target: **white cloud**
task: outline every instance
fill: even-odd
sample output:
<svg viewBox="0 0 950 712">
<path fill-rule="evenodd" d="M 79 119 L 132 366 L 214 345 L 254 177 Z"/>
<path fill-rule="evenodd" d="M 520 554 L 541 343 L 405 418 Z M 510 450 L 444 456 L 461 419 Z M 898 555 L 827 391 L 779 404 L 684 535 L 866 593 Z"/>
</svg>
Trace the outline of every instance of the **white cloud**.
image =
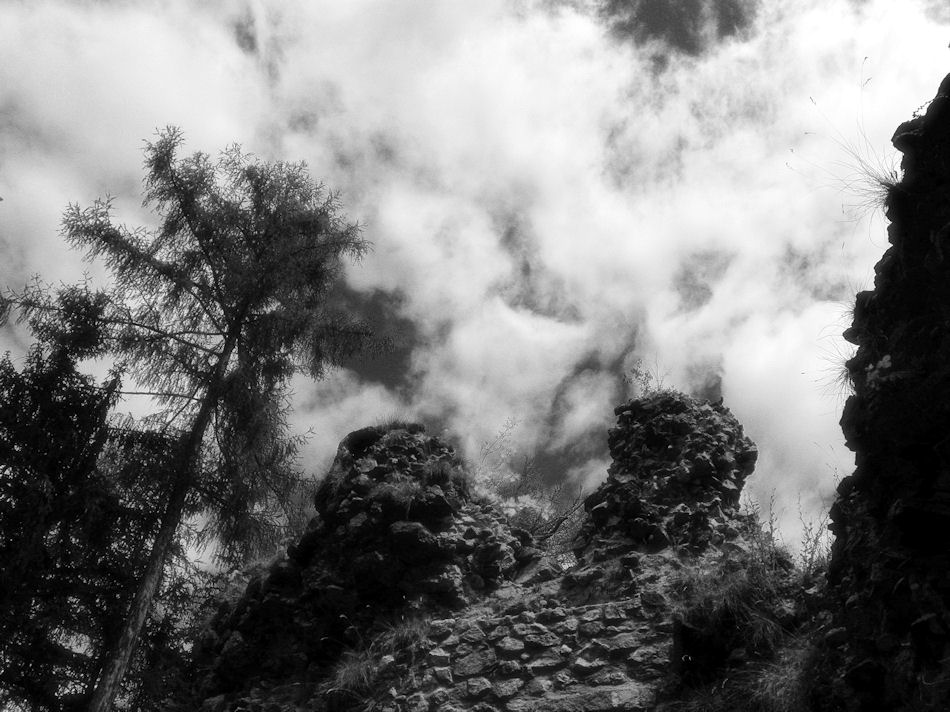
<svg viewBox="0 0 950 712">
<path fill-rule="evenodd" d="M 317 382 L 301 377 L 295 378 L 292 387 L 295 410 L 290 414 L 289 423 L 294 431 L 306 437 L 300 451 L 302 467 L 308 475 L 321 475 L 329 468 L 341 440 L 349 433 L 364 427 L 385 423 L 392 419 L 413 420 L 418 416 L 408 405 L 379 385 L 363 383 L 355 374 L 345 369 L 336 369 L 329 372 L 324 380 Z"/>
<path fill-rule="evenodd" d="M 886 159 L 892 130 L 933 94 L 946 66 L 946 28 L 920 4 L 765 0 L 750 38 L 728 40 L 700 58 L 673 58 L 659 75 L 646 55 L 611 39 L 584 9 L 543 10 L 529 1 L 268 2 L 8 3 L 0 7 L 0 152 L 0 244 L 8 258 L 0 274 L 5 283 L 37 270 L 54 279 L 73 279 L 83 268 L 64 253 L 55 232 L 64 203 L 114 192 L 130 224 L 149 220 L 137 205 L 142 141 L 158 126 L 180 123 L 189 137 L 188 149 L 214 152 L 235 140 L 263 156 L 307 160 L 314 174 L 342 193 L 346 213 L 362 220 L 376 251 L 349 275 L 354 289 L 400 293 L 402 313 L 416 323 L 423 343 L 412 359 L 413 392 L 404 399 L 343 372 L 313 386 L 298 385 L 297 423 L 315 422 L 320 435 L 307 451 L 333 453 L 337 438 L 389 408 L 444 418 L 472 454 L 511 416 L 520 420 L 516 444 L 526 448 L 592 442 L 611 412 L 605 402 L 637 354 L 669 371 L 673 385 L 688 386 L 697 367 L 720 367 L 726 400 L 761 446 L 761 465 L 750 486 L 759 496 L 775 491 L 782 509 L 794 514 L 798 490 L 811 516 L 834 484 L 830 471 L 847 469 L 833 396 L 823 394 L 821 353 L 839 351 L 837 304 L 866 280 L 886 243 L 880 216 L 858 216 L 841 190 L 855 172 L 846 145 Z M 592 478 L 591 462 L 570 464 L 581 477 Z M 781 515 L 794 540 L 794 516 Z"/>
</svg>

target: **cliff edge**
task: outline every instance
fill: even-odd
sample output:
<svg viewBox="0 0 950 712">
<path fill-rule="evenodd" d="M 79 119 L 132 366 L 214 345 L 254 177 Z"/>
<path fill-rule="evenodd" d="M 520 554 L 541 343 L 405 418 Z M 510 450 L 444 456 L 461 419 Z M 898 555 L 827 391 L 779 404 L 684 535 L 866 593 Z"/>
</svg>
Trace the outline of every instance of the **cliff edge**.
<svg viewBox="0 0 950 712">
<path fill-rule="evenodd" d="M 875 268 L 874 289 L 857 294 L 852 325 L 844 336 L 859 348 L 846 367 L 855 388 L 840 419 L 848 446 L 856 452 L 856 470 L 841 481 L 831 515 L 835 538 L 830 574 L 836 594 L 835 633 L 825 645 L 825 672 L 822 710 L 944 710 L 950 708 L 950 395 L 950 76 L 946 77 L 925 113 L 899 126 L 891 142 L 902 154 L 903 180 L 887 187 L 886 207 L 889 247 Z"/>
</svg>

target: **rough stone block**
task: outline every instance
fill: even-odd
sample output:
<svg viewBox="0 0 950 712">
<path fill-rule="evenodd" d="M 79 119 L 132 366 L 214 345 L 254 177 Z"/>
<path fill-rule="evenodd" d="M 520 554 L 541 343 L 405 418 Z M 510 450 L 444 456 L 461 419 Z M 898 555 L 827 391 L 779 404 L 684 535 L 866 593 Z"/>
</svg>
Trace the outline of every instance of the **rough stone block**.
<svg viewBox="0 0 950 712">
<path fill-rule="evenodd" d="M 505 700 L 510 698 L 517 694 L 526 684 L 523 680 L 515 678 L 515 679 L 504 680 L 495 682 L 492 687 L 493 694 L 500 699 Z"/>
<path fill-rule="evenodd" d="M 454 680 L 451 668 L 447 667 L 435 667 L 433 670 L 433 675 L 438 682 L 444 685 L 449 685 L 453 684 Z"/>
<path fill-rule="evenodd" d="M 492 684 L 484 677 L 475 677 L 467 681 L 466 686 L 466 694 L 469 699 L 480 699 L 486 696 L 492 689 Z"/>
<path fill-rule="evenodd" d="M 430 665 L 437 666 L 445 666 L 449 664 L 451 660 L 451 655 L 441 647 L 429 651 L 427 658 Z"/>
<path fill-rule="evenodd" d="M 501 653 L 510 654 L 520 653 L 525 647 L 525 643 L 521 640 L 517 638 L 506 636 L 496 643 L 496 647 Z"/>
<path fill-rule="evenodd" d="M 571 668 L 575 674 L 583 677 L 598 671 L 606 665 L 606 661 L 596 658 L 589 660 L 579 656 L 571 665 Z"/>
<path fill-rule="evenodd" d="M 454 675 L 461 677 L 471 677 L 477 675 L 487 668 L 495 663 L 497 659 L 494 651 L 490 649 L 484 650 L 477 650 L 465 656 L 456 662 L 453 668 Z"/>
<path fill-rule="evenodd" d="M 536 648 L 549 648 L 557 645 L 560 641 L 560 637 L 550 631 L 546 631 L 542 633 L 532 633 L 525 636 L 524 641 L 525 645 Z"/>
<path fill-rule="evenodd" d="M 567 662 L 561 656 L 555 653 L 545 653 L 530 662 L 526 666 L 531 673 L 535 675 L 551 672 L 564 666 Z"/>
</svg>

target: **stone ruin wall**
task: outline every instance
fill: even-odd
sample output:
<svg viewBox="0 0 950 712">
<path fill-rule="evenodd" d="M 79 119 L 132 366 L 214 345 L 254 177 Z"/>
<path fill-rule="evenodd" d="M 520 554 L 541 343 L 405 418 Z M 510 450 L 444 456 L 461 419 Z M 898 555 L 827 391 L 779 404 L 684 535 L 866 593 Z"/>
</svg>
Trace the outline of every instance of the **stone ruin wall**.
<svg viewBox="0 0 950 712">
<path fill-rule="evenodd" d="M 744 545 L 742 531 L 750 523 L 738 513 L 739 492 L 755 463 L 756 450 L 725 407 L 663 392 L 618 407 L 618 423 L 608 436 L 614 461 L 605 483 L 585 502 L 588 518 L 576 542 L 577 565 L 566 571 L 534 545 L 528 533 L 510 528 L 490 504 L 472 500 L 453 449 L 416 426 L 356 431 L 343 441 L 331 470 L 316 496 L 317 513 L 308 532 L 234 603 L 224 604 L 198 646 L 201 709 L 207 712 L 238 710 L 277 712 L 369 708 L 387 712 L 453 712 L 539 712 L 559 710 L 654 710 L 669 678 L 675 650 L 673 585 L 685 561 L 698 561 Z M 426 619 L 416 649 L 382 656 L 377 671 L 381 691 L 368 704 L 330 686 L 334 665 L 384 621 Z"/>
</svg>

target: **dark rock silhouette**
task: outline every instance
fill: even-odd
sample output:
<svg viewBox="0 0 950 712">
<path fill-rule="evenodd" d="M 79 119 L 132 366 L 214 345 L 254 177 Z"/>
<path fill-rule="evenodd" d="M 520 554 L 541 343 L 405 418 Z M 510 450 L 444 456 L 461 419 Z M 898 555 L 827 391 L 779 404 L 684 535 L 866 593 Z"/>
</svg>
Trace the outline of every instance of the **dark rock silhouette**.
<svg viewBox="0 0 950 712">
<path fill-rule="evenodd" d="M 754 465 L 756 450 L 725 407 L 665 391 L 617 407 L 618 423 L 608 434 L 614 461 L 607 480 L 586 502 L 589 518 L 577 540 L 577 564 L 567 568 L 535 547 L 528 534 L 510 528 L 492 506 L 471 500 L 459 460 L 451 449 L 416 426 L 365 429 L 349 434 L 315 497 L 318 512 L 307 533 L 262 575 L 250 581 L 241 598 L 223 606 L 198 646 L 197 664 L 205 670 L 197 706 L 209 712 L 240 709 L 434 711 L 653 710 L 669 693 L 671 678 L 716 674 L 746 644 L 738 621 L 728 621 L 729 633 L 679 613 L 684 567 L 710 568 L 749 551 L 753 519 L 738 512 L 739 491 Z M 373 682 L 353 692 L 359 655 L 371 666 Z"/>
<path fill-rule="evenodd" d="M 225 699 L 239 696 L 257 682 L 273 685 L 319 681 L 345 649 L 356 646 L 379 621 L 422 609 L 431 613 L 460 608 L 511 578 L 540 556 L 527 533 L 511 530 L 501 514 L 472 500 L 455 450 L 417 425 L 401 425 L 389 428 L 373 427 L 353 432 L 342 441 L 332 467 L 315 495 L 317 514 L 300 540 L 247 585 L 245 593 L 234 603 L 225 602 L 195 648 L 196 667 L 205 671 L 200 684 L 200 696 L 213 698 L 212 708 L 226 708 Z"/>
<path fill-rule="evenodd" d="M 600 4 L 599 13 L 608 23 L 613 34 L 620 39 L 629 40 L 641 45 L 648 42 L 659 42 L 671 49 L 692 56 L 699 56 L 723 40 L 747 33 L 753 24 L 758 9 L 756 0 L 603 0 Z"/>
<path fill-rule="evenodd" d="M 901 125 L 891 141 L 902 154 L 903 180 L 890 186 L 884 181 L 890 247 L 875 267 L 874 289 L 856 295 L 853 323 L 844 336 L 860 348 L 846 366 L 855 388 L 840 419 L 848 446 L 856 452 L 856 470 L 841 481 L 831 515 L 835 537 L 830 573 L 837 600 L 833 633 L 824 641 L 822 681 L 815 695 L 816 710 L 950 710 L 950 76 L 945 78 L 925 114 Z"/>
<path fill-rule="evenodd" d="M 575 553 L 581 562 L 599 539 L 625 541 L 632 547 L 660 550 L 675 542 L 699 551 L 739 535 L 735 526 L 741 489 L 747 476 L 752 473 L 757 456 L 755 446 L 743 433 L 741 426 L 721 403 L 700 402 L 672 391 L 662 391 L 627 403 L 615 409 L 619 424 L 607 433 L 612 461 L 606 483 L 586 500 L 585 506 L 590 518 L 582 531 Z"/>
</svg>

